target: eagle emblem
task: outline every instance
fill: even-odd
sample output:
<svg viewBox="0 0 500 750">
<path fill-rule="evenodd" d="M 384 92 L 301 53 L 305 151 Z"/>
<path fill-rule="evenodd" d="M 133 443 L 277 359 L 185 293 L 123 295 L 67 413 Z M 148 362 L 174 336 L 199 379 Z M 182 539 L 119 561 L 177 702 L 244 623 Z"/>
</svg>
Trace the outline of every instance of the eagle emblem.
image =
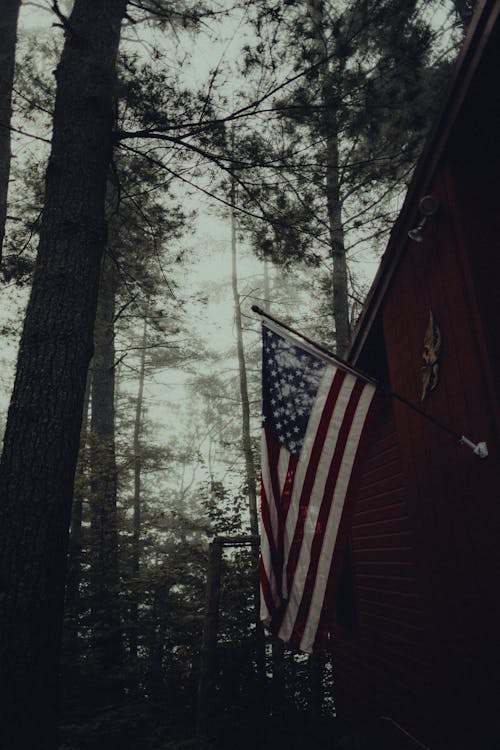
<svg viewBox="0 0 500 750">
<path fill-rule="evenodd" d="M 429 320 L 424 339 L 424 344 L 422 356 L 424 363 L 422 367 L 422 389 L 421 402 L 436 388 L 439 378 L 439 360 L 442 342 L 441 333 L 435 319 L 431 308 L 429 311 Z"/>
</svg>

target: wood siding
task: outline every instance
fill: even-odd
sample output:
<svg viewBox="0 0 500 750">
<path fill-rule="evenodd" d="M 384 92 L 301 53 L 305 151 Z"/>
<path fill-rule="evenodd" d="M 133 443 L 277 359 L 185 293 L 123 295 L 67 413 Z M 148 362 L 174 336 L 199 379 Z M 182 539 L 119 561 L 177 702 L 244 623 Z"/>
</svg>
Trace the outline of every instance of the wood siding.
<svg viewBox="0 0 500 750">
<path fill-rule="evenodd" d="M 334 643 L 337 704 L 340 716 L 389 715 L 434 750 L 500 748 L 500 723 L 496 720 L 500 698 L 500 395 L 500 209 L 500 99 L 497 82 L 500 41 L 500 2 L 483 1 L 473 35 L 469 40 L 445 113 L 419 166 L 378 275 L 350 355 L 363 369 L 389 380 L 393 390 L 418 404 L 422 388 L 422 353 L 430 308 L 442 333 L 442 348 L 439 385 L 422 404 L 429 414 L 475 442 L 487 441 L 489 458 L 482 460 L 444 431 L 396 401 L 381 414 L 372 441 L 354 513 L 352 546 L 354 587 L 358 611 L 357 631 L 338 631 Z M 405 233 L 416 224 L 418 199 L 430 192 L 440 200 L 439 212 L 426 223 L 423 243 L 409 241 Z"/>
<path fill-rule="evenodd" d="M 412 400 L 418 400 L 421 386 L 420 364 L 429 308 L 433 310 L 443 338 L 439 385 L 424 404 L 430 414 L 475 441 L 486 440 L 491 456 L 483 461 L 444 432 L 401 405 L 395 405 L 395 418 L 404 469 L 412 481 L 407 501 L 414 524 L 429 649 L 433 665 L 428 711 L 436 713 L 437 740 L 444 748 L 456 729 L 455 742 L 477 741 L 478 724 L 484 726 L 492 717 L 494 695 L 498 695 L 498 568 L 500 535 L 499 492 L 499 443 L 491 381 L 491 373 L 476 290 L 471 282 L 469 258 L 475 248 L 466 242 L 462 229 L 462 218 L 475 208 L 459 204 L 449 170 L 444 168 L 432 192 L 440 198 L 441 210 L 428 226 L 423 244 L 411 243 L 386 301 L 383 318 L 392 388 Z M 469 719 L 457 725 L 457 712 Z M 443 737 L 439 735 L 438 725 L 446 727 Z"/>
<path fill-rule="evenodd" d="M 403 471 L 391 400 L 384 399 L 377 416 L 357 493 L 353 518 L 351 550 L 356 604 L 356 627 L 350 631 L 339 628 L 334 640 L 334 678 L 336 703 L 339 716 L 366 717 L 388 715 L 407 725 L 414 722 L 415 707 L 425 679 L 426 650 L 424 646 L 423 617 L 418 588 L 415 547 L 407 500 L 407 481 Z"/>
<path fill-rule="evenodd" d="M 423 404 L 428 413 L 474 441 L 486 440 L 491 455 L 483 461 L 447 433 L 396 401 L 380 415 L 359 489 L 353 521 L 352 549 L 359 629 L 355 635 L 338 634 L 335 649 L 339 713 L 348 705 L 356 713 L 387 714 L 434 747 L 466 747 L 490 737 L 499 687 L 500 622 L 498 600 L 500 530 L 499 491 L 499 436 L 495 390 L 476 287 L 471 281 L 470 245 L 466 240 L 459 221 L 465 210 L 455 190 L 451 171 L 444 168 L 432 191 L 440 200 L 440 212 L 427 225 L 423 244 L 411 242 L 386 298 L 382 318 L 389 376 L 392 389 L 414 402 L 420 402 L 423 341 L 431 308 L 443 336 L 439 386 Z"/>
<path fill-rule="evenodd" d="M 440 200 L 440 212 L 427 225 L 423 243 L 410 243 L 386 298 L 381 320 L 391 388 L 413 402 L 420 403 L 422 347 L 431 308 L 443 336 L 439 386 L 423 404 L 428 413 L 476 442 L 486 440 L 491 455 L 483 461 L 447 433 L 398 402 L 386 402 L 378 416 L 358 490 L 352 526 L 352 561 L 358 628 L 351 632 L 339 629 L 334 642 L 336 700 L 339 716 L 390 716 L 420 739 L 435 748 L 474 746 L 476 741 L 487 742 L 495 730 L 491 726 L 500 689 L 500 623 L 498 597 L 500 533 L 498 412 L 495 386 L 481 314 L 479 275 L 473 275 L 470 267 L 478 266 L 477 258 L 470 259 L 472 226 L 464 233 L 461 217 L 466 216 L 465 196 L 470 200 L 471 190 L 456 192 L 452 169 L 443 169 L 432 191 Z"/>
</svg>

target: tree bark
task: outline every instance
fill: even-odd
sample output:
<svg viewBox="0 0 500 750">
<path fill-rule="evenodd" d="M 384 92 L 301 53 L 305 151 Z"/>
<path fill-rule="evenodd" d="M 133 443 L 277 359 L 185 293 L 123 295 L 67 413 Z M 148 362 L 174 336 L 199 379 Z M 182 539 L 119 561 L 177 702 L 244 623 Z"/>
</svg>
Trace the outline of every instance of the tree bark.
<svg viewBox="0 0 500 750">
<path fill-rule="evenodd" d="M 118 558 L 117 479 L 117 472 L 115 452 L 115 381 L 115 355 L 114 336 L 116 277 L 114 261 L 106 253 L 103 262 L 94 334 L 94 355 L 92 363 L 91 456 L 91 483 L 90 506 L 91 532 L 91 565 L 90 572 L 92 629 L 94 656 L 99 684 L 96 694 L 99 700 L 113 701 L 123 657 L 119 593 L 120 584 Z"/>
<path fill-rule="evenodd" d="M 340 355 L 344 354 L 350 343 L 350 333 L 347 264 L 343 222 L 342 217 L 342 201 L 339 174 L 339 155 L 336 89 L 337 79 L 341 74 L 339 62 L 336 76 L 329 59 L 330 52 L 324 31 L 323 1 L 319 0 L 307 0 L 308 10 L 313 26 L 314 40 L 319 60 L 324 59 L 319 71 L 321 79 L 322 117 L 322 134 L 325 140 L 326 148 L 325 174 L 326 196 L 332 264 L 332 307 L 335 326 L 336 352 Z"/>
<path fill-rule="evenodd" d="M 121 22 L 126 10 L 126 0 L 76 0 L 66 28 L 66 41 L 56 73 L 57 87 L 51 155 L 46 174 L 45 199 L 35 273 L 19 351 L 15 383 L 9 410 L 0 469 L 0 597 L 3 605 L 0 621 L 0 702 L 2 714 L 0 745 L 9 750 L 54 750 L 57 745 L 58 679 L 68 534 L 87 371 L 92 351 L 92 339 L 101 259 L 106 240 L 105 205 L 106 178 L 111 157 L 116 79 L 116 62 Z"/>
<path fill-rule="evenodd" d="M 11 140 L 12 92 L 15 64 L 17 25 L 21 0 L 4 0 L 0 12 L 0 264 L 1 262 L 7 212 L 7 204 L 11 154 Z"/>
</svg>

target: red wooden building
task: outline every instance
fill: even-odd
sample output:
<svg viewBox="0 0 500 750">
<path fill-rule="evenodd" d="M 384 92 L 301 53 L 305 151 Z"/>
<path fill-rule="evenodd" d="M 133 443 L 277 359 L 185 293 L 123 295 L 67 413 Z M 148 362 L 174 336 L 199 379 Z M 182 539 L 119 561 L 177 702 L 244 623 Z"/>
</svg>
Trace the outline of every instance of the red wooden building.
<svg viewBox="0 0 500 750">
<path fill-rule="evenodd" d="M 483 0 L 477 9 L 443 110 L 420 162 L 359 323 L 349 359 L 365 371 L 386 379 L 393 389 L 454 430 L 488 446 L 489 456 L 482 459 L 441 429 L 397 401 L 386 398 L 375 425 L 355 505 L 349 565 L 353 595 L 353 616 L 341 618 L 345 605 L 339 607 L 339 623 L 333 646 L 337 711 L 340 717 L 389 717 L 424 746 L 434 748 L 500 749 L 500 253 L 500 0 Z M 434 348 L 439 350 L 438 383 L 421 403 L 423 352 L 431 311 L 435 325 Z M 420 200 L 429 194 L 439 201 L 438 210 L 425 220 L 420 243 L 407 234 L 422 223 Z M 419 746 L 407 737 L 407 747 Z"/>
</svg>

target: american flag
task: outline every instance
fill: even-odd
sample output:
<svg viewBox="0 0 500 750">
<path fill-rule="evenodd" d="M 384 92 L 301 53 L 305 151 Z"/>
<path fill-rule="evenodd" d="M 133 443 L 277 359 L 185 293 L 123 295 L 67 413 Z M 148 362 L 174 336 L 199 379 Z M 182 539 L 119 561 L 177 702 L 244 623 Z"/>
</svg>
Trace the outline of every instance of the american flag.
<svg viewBox="0 0 500 750">
<path fill-rule="evenodd" d="M 340 572 L 341 552 L 345 545 L 348 517 L 346 500 L 352 487 L 361 453 L 360 446 L 375 393 L 375 386 L 310 346 L 292 338 L 279 327 L 266 321 L 263 325 L 263 405 L 261 506 L 262 520 L 261 563 L 261 619 L 278 637 L 305 652 L 318 653 L 323 649 L 332 626 L 335 592 Z"/>
</svg>

